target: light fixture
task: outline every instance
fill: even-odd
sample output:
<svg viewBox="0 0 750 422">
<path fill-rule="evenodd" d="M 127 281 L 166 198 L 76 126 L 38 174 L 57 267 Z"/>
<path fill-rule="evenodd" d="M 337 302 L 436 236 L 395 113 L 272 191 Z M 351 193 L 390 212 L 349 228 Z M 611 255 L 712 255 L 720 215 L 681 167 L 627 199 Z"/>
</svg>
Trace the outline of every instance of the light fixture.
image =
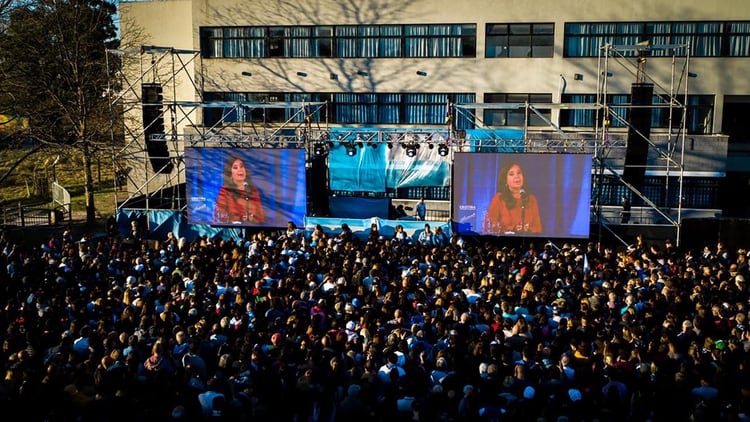
<svg viewBox="0 0 750 422">
<path fill-rule="evenodd" d="M 252 73 L 248 71 L 243 71 L 242 70 L 241 75 L 246 76 L 252 76 Z"/>
<path fill-rule="evenodd" d="M 297 74 L 297 75 L 301 77 L 307 77 L 307 73 L 305 72 L 299 71 L 295 73 Z"/>
<path fill-rule="evenodd" d="M 579 73 L 575 73 L 574 76 L 574 80 L 583 80 L 584 75 Z"/>
<path fill-rule="evenodd" d="M 419 144 L 415 143 L 410 143 L 412 144 L 407 144 L 405 145 L 406 153 L 407 157 L 408 157 L 412 158 L 416 156 L 417 152 L 417 150 L 420 146 Z"/>
<path fill-rule="evenodd" d="M 449 149 L 447 145 L 445 144 L 440 144 L 438 147 L 438 154 L 443 157 L 448 155 L 449 151 Z"/>
<path fill-rule="evenodd" d="M 698 74 L 693 72 L 688 72 L 688 77 L 693 78 L 697 78 L 698 76 Z"/>
<path fill-rule="evenodd" d="M 426 77 L 427 76 L 427 72 L 420 70 L 416 71 L 416 73 L 418 76 Z"/>
<path fill-rule="evenodd" d="M 314 156 L 320 156 L 326 153 L 325 143 L 324 142 L 316 142 L 313 147 L 313 150 Z"/>
<path fill-rule="evenodd" d="M 355 156 L 357 153 L 357 149 L 354 143 L 347 143 L 346 145 L 345 143 L 346 153 L 347 155 L 351 157 Z"/>
<path fill-rule="evenodd" d="M 331 72 L 329 75 L 329 78 L 332 80 L 336 80 L 338 79 L 338 75 L 335 73 Z"/>
<path fill-rule="evenodd" d="M 360 70 L 356 72 L 358 73 L 357 74 L 361 76 L 369 76 L 369 73 L 366 71 Z"/>
</svg>

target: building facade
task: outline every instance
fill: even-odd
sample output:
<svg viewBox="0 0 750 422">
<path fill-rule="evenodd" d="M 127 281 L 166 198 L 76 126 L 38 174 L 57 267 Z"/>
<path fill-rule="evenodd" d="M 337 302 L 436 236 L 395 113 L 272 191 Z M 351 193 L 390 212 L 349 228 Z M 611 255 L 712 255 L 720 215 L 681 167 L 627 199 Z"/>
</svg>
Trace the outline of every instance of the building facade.
<svg viewBox="0 0 750 422">
<path fill-rule="evenodd" d="M 750 193 L 750 80 L 744 76 L 750 68 L 750 3 L 739 0 L 658 2 L 638 0 L 626 2 L 584 0 L 572 3 L 549 0 L 522 2 L 487 0 L 423 0 L 396 2 L 387 0 L 294 2 L 282 1 L 191 0 L 120 2 L 122 38 L 138 45 L 170 47 L 181 53 L 177 61 L 185 73 L 161 71 L 165 99 L 186 110 L 170 118 L 179 134 L 206 127 L 258 124 L 264 129 L 312 119 L 312 128 L 329 125 L 378 128 L 441 128 L 448 125 L 459 133 L 481 128 L 522 130 L 526 139 L 626 139 L 634 107 L 633 84 L 645 82 L 654 87 L 646 102 L 650 151 L 643 186 L 649 197 L 658 196 L 664 184 L 681 185 L 661 201 L 666 206 L 717 210 L 722 216 L 748 216 L 747 198 Z M 603 203 L 619 204 L 624 189 L 614 179 L 607 182 Z M 311 115 L 290 104 L 326 104 Z M 241 104 L 263 102 L 291 106 L 245 109 Z M 179 182 L 179 176 L 146 177 L 153 183 Z M 677 164 L 674 171 L 663 165 L 665 151 Z"/>
</svg>

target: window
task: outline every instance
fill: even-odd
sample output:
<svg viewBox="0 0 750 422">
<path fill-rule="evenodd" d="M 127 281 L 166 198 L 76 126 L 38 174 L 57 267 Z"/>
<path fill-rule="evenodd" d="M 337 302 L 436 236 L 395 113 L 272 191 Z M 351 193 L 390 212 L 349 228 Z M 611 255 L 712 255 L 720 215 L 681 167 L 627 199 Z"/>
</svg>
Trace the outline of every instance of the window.
<svg viewBox="0 0 750 422">
<path fill-rule="evenodd" d="M 660 23 L 649 23 L 645 25 L 645 39 L 649 39 L 652 45 L 679 45 L 690 44 L 691 48 L 690 56 L 705 57 L 715 57 L 720 56 L 723 24 L 715 22 L 662 22 Z M 662 49 L 660 50 L 656 49 L 651 51 L 651 56 L 670 56 L 673 54 L 671 50 Z M 683 56 L 687 53 L 682 49 L 673 53 L 679 56 Z"/>
<path fill-rule="evenodd" d="M 304 58 L 319 57 L 360 58 L 439 57 L 476 57 L 476 24 L 432 24 L 430 25 L 353 25 L 331 26 L 284 26 L 262 27 L 205 27 L 200 29 L 201 55 L 206 58 L 254 57 L 295 57 Z"/>
<path fill-rule="evenodd" d="M 727 24 L 727 36 L 728 40 L 725 44 L 727 48 L 723 55 L 731 57 L 750 57 L 750 22 L 733 22 Z"/>
<path fill-rule="evenodd" d="M 688 134 L 708 134 L 712 133 L 713 127 L 713 117 L 714 97 L 710 95 L 689 95 L 687 104 L 684 100 L 684 95 L 678 95 L 675 99 L 678 108 L 672 107 L 671 126 L 674 129 L 680 128 L 683 116 L 683 110 L 687 115 L 687 124 L 686 129 Z M 659 107 L 652 110 L 652 127 L 657 128 L 670 128 L 670 108 Z M 669 104 L 669 98 L 655 96 L 653 104 Z M 684 110 L 678 105 L 685 105 Z"/>
<path fill-rule="evenodd" d="M 448 104 L 449 98 L 457 102 L 470 103 L 475 101 L 475 94 L 419 93 L 406 94 L 394 93 L 364 94 L 342 94 L 333 94 L 332 113 L 335 123 L 342 124 L 410 124 L 445 125 L 447 121 Z M 474 127 L 473 119 L 468 116 L 457 116 L 456 123 L 456 129 L 468 129 Z"/>
<path fill-rule="evenodd" d="M 689 101 L 685 104 L 683 95 L 676 96 L 675 103 L 670 112 L 670 108 L 665 106 L 669 104 L 669 97 L 654 95 L 652 102 L 654 106 L 651 110 L 651 128 L 670 128 L 670 119 L 672 129 L 677 129 L 681 126 L 683 110 L 682 106 L 684 103 L 687 116 L 687 132 L 691 134 L 707 134 L 713 132 L 713 120 L 714 97 L 710 95 L 688 95 Z M 559 116 L 559 125 L 563 127 L 595 127 L 597 115 L 601 126 L 604 112 L 593 107 L 591 108 L 576 109 L 578 108 L 561 109 Z M 611 109 L 613 115 L 610 119 L 610 127 L 626 127 L 629 116 L 627 105 L 619 108 L 618 104 L 630 104 L 630 94 L 609 94 L 606 103 Z M 596 104 L 596 94 L 563 94 L 562 103 L 581 104 Z"/>
<path fill-rule="evenodd" d="M 551 116 L 551 109 L 539 109 L 535 112 L 530 107 L 527 112 L 526 103 L 533 104 L 548 104 L 552 102 L 552 94 L 515 94 L 489 93 L 484 95 L 484 103 L 503 103 L 496 109 L 492 109 L 488 108 L 484 110 L 484 122 L 486 126 L 514 126 L 518 127 L 531 126 L 547 126 L 548 124 L 540 115 L 549 120 Z"/>
<path fill-rule="evenodd" d="M 216 58 L 224 57 L 228 58 L 239 57 L 263 57 L 265 54 L 265 47 L 266 43 L 265 38 L 266 33 L 265 28 L 259 27 L 227 27 L 223 28 L 201 28 L 200 32 L 201 54 L 203 58 L 218 57 Z"/>
<path fill-rule="evenodd" d="M 552 57 L 554 49 L 554 23 L 533 23 L 531 24 L 488 24 L 486 30 L 485 57 Z"/>
<path fill-rule="evenodd" d="M 559 126 L 566 127 L 588 127 L 601 126 L 604 118 L 604 110 L 593 107 L 589 108 L 575 108 L 561 109 L 559 115 Z M 606 99 L 606 103 L 614 114 L 620 118 L 610 118 L 610 127 L 625 127 L 625 121 L 627 121 L 627 108 L 623 107 L 617 107 L 618 104 L 628 104 L 630 100 L 630 95 L 626 94 L 609 94 Z M 597 104 L 597 94 L 562 94 L 561 102 L 565 104 Z"/>
<path fill-rule="evenodd" d="M 684 177 L 683 182 L 681 204 L 679 204 L 679 189 L 670 189 L 666 192 L 664 186 L 678 186 L 680 181 L 677 177 L 653 176 L 646 176 L 641 190 L 653 203 L 664 204 L 669 207 L 676 207 L 680 205 L 684 208 L 720 208 L 718 191 L 719 193 L 720 180 L 715 178 L 706 178 Z M 597 197 L 592 199 L 603 205 L 619 205 L 621 197 L 629 193 L 629 189 L 616 177 L 604 174 L 600 179 L 592 180 L 592 186 L 599 184 L 599 189 L 596 193 Z"/>
<path fill-rule="evenodd" d="M 447 124 L 447 117 L 449 98 L 456 103 L 475 103 L 475 95 L 468 93 L 416 93 L 412 94 L 390 93 L 234 93 L 211 92 L 203 94 L 206 102 L 258 103 L 263 102 L 329 102 L 327 112 L 330 123 L 343 124 L 410 124 L 443 125 Z M 221 104 L 214 107 L 204 107 L 204 125 L 210 127 L 220 122 L 225 123 L 241 122 L 248 123 L 282 123 L 287 121 L 302 122 L 304 118 L 304 113 L 298 113 L 299 110 L 284 108 L 254 108 L 250 105 L 234 104 Z M 474 128 L 473 116 L 456 114 L 455 128 L 461 130 Z M 319 121 L 327 117 L 320 114 L 313 114 L 313 120 Z"/>
<path fill-rule="evenodd" d="M 660 57 L 676 55 L 681 56 L 687 55 L 687 48 L 669 49 L 657 47 L 668 45 L 676 45 L 683 46 L 689 44 L 691 48 L 690 55 L 700 57 L 750 57 L 750 22 L 627 22 L 623 23 L 565 23 L 564 57 L 598 57 L 600 48 L 606 44 L 617 45 L 633 45 L 648 40 L 653 48 L 648 55 Z M 634 50 L 621 52 L 626 56 L 632 56 L 638 53 Z"/>
<path fill-rule="evenodd" d="M 378 25 L 350 25 L 348 26 L 338 26 L 335 28 L 336 40 L 336 57 L 370 57 L 374 58 L 381 57 L 401 57 L 402 53 L 401 44 L 402 27 L 398 25 L 376 26 Z"/>
<path fill-rule="evenodd" d="M 404 26 L 405 46 L 404 57 L 476 57 L 476 25 L 471 24 L 459 25 L 447 25 L 434 24 L 432 25 L 408 25 Z"/>
<path fill-rule="evenodd" d="M 233 123 L 237 122 L 246 123 L 283 123 L 292 117 L 298 110 L 282 108 L 267 108 L 253 107 L 249 104 L 245 105 L 238 103 L 259 103 L 288 101 L 284 93 L 245 93 L 223 92 L 206 92 L 203 99 L 208 103 L 215 102 L 229 102 L 215 107 L 205 107 L 203 113 L 204 126 L 213 126 L 219 123 Z M 298 120 L 302 121 L 305 116 L 301 116 Z M 310 98 L 306 101 L 315 101 Z M 305 101 L 304 98 L 298 101 Z"/>
</svg>

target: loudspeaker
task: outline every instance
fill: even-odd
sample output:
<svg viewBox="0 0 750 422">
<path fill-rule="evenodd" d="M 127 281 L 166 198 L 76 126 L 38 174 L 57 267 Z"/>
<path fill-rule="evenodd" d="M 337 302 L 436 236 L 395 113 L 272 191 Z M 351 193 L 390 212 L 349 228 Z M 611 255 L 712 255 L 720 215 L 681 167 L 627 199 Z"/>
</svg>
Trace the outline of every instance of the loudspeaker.
<svg viewBox="0 0 750 422">
<path fill-rule="evenodd" d="M 153 171 L 157 173 L 163 173 L 167 174 L 173 171 L 173 164 L 169 156 L 169 152 L 166 140 L 164 136 L 165 132 L 163 114 L 163 103 L 162 88 L 160 84 L 156 83 L 149 83 L 147 84 L 142 84 L 143 120 L 145 141 L 146 149 Z M 159 135 L 155 140 L 154 135 Z"/>
<path fill-rule="evenodd" d="M 647 161 L 651 123 L 651 109 L 653 93 L 654 88 L 652 83 L 637 83 L 632 85 L 631 90 L 631 105 L 633 106 L 629 111 L 629 127 L 624 168 L 623 179 L 628 183 L 632 185 L 639 190 L 643 189 L 645 173 L 645 168 Z"/>
<path fill-rule="evenodd" d="M 308 171 L 307 183 L 308 201 L 311 215 L 316 216 L 330 216 L 329 194 L 328 189 L 329 184 L 327 179 L 328 169 L 327 160 L 325 156 L 320 156 L 312 159 Z"/>
</svg>

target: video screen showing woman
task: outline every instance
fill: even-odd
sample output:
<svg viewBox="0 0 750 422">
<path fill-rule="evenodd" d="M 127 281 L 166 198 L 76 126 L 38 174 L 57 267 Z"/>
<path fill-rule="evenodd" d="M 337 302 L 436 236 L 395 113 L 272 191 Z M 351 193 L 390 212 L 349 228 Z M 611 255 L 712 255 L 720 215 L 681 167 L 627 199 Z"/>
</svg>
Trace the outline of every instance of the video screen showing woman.
<svg viewBox="0 0 750 422">
<path fill-rule="evenodd" d="M 456 152 L 453 157 L 452 206 L 455 231 L 461 234 L 479 234 L 559 238 L 588 237 L 590 229 L 591 200 L 591 154 L 564 154 L 509 152 L 496 153 Z"/>
<path fill-rule="evenodd" d="M 242 158 L 235 156 L 230 156 L 225 163 L 223 173 L 223 184 L 219 191 L 214 211 L 214 222 L 219 223 L 228 223 L 239 224 L 254 223 L 261 224 L 265 222 L 265 215 L 261 201 L 261 195 L 259 190 L 253 183 L 247 172 L 245 163 Z"/>
<path fill-rule="evenodd" d="M 188 221 L 192 224 L 243 226 L 286 227 L 289 221 L 300 222 L 304 220 L 307 205 L 305 154 L 304 149 L 276 148 L 189 147 L 185 149 L 186 165 L 187 211 Z"/>
<path fill-rule="evenodd" d="M 497 179 L 497 192 L 493 197 L 485 215 L 484 233 L 504 233 L 508 234 L 525 233 L 542 233 L 542 228 L 537 197 L 529 191 L 525 181 L 525 174 L 520 164 L 512 162 L 502 166 Z"/>
</svg>

